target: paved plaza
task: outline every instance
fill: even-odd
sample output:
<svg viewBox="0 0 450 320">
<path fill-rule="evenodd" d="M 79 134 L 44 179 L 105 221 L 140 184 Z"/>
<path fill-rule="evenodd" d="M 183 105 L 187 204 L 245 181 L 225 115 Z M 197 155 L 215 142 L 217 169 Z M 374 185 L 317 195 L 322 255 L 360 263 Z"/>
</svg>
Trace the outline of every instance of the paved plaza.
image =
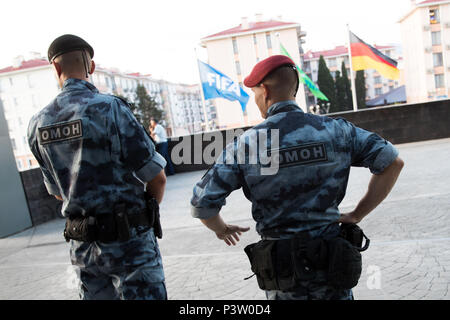
<svg viewBox="0 0 450 320">
<path fill-rule="evenodd" d="M 363 272 L 358 285 L 354 290 L 355 299 L 450 299 L 450 139 L 397 145 L 406 164 L 397 184 L 387 200 L 359 224 L 371 240 L 370 249 L 363 253 Z M 265 295 L 258 287 L 255 277 L 246 281 L 242 279 L 252 274 L 248 260 L 243 250 L 245 246 L 259 240 L 251 214 L 251 206 L 240 189 L 232 193 L 222 211 L 223 218 L 228 223 L 252 227 L 237 246 L 229 247 L 190 215 L 189 203 L 193 186 L 203 175 L 203 171 L 168 176 L 166 195 L 161 210 L 164 237 L 159 243 L 163 258 L 169 299 L 265 299 Z M 69 246 L 62 237 L 64 219 L 52 221 L 4 239 L 0 239 L 0 299 L 78 299 L 76 278 L 69 260 Z M 365 193 L 370 176 L 369 170 L 361 168 L 352 168 L 347 194 L 340 207 L 342 213 L 351 210 Z"/>
</svg>

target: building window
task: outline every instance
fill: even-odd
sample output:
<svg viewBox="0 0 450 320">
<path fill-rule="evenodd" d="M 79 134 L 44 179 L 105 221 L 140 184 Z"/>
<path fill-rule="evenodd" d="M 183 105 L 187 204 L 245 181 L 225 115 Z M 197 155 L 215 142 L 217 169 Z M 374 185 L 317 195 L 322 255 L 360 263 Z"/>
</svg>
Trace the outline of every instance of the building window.
<svg viewBox="0 0 450 320">
<path fill-rule="evenodd" d="M 238 53 L 238 48 L 236 39 L 232 39 L 233 49 L 234 54 L 238 54 L 239 52 Z"/>
<path fill-rule="evenodd" d="M 438 52 L 440 53 L 433 53 L 433 63 L 434 67 L 438 67 L 443 66 L 443 57 L 442 52 Z"/>
<path fill-rule="evenodd" d="M 27 80 L 29 88 L 33 88 L 34 86 L 33 80 L 31 75 L 28 75 L 27 78 Z"/>
<path fill-rule="evenodd" d="M 11 142 L 13 150 L 16 150 L 17 146 L 16 148 L 16 143 L 14 138 L 11 138 Z"/>
<path fill-rule="evenodd" d="M 375 91 L 375 95 L 378 96 L 382 94 L 383 92 L 382 93 L 382 88 L 376 88 Z"/>
<path fill-rule="evenodd" d="M 335 67 L 337 66 L 337 62 L 336 58 L 331 58 L 333 59 L 329 59 L 328 62 L 329 66 L 331 67 Z"/>
<path fill-rule="evenodd" d="M 235 63 L 236 67 L 236 71 L 237 75 L 241 75 L 241 70 L 239 61 L 236 61 Z"/>
<path fill-rule="evenodd" d="M 430 9 L 429 12 L 430 20 L 430 24 L 436 24 L 440 23 L 439 13 L 439 9 Z"/>
<path fill-rule="evenodd" d="M 11 78 L 9 78 L 10 86 L 13 86 L 13 79 Z"/>
<path fill-rule="evenodd" d="M 17 160 L 17 165 L 19 170 L 22 169 L 22 161 L 21 160 Z"/>
<path fill-rule="evenodd" d="M 253 41 L 254 45 L 257 45 L 257 41 L 256 34 L 253 34 Z"/>
<path fill-rule="evenodd" d="M 435 85 L 436 89 L 440 88 L 444 88 L 445 84 L 444 83 L 444 74 L 436 74 L 435 77 Z"/>
<path fill-rule="evenodd" d="M 431 33 L 432 43 L 433 46 L 440 45 L 441 45 L 441 33 L 440 31 L 436 31 Z"/>
<path fill-rule="evenodd" d="M 267 47 L 268 49 L 272 49 L 272 46 L 271 37 L 270 33 L 266 33 L 266 39 Z"/>
<path fill-rule="evenodd" d="M 380 84 L 381 82 L 381 78 L 382 77 L 378 76 L 374 78 L 374 83 L 376 84 Z"/>
</svg>

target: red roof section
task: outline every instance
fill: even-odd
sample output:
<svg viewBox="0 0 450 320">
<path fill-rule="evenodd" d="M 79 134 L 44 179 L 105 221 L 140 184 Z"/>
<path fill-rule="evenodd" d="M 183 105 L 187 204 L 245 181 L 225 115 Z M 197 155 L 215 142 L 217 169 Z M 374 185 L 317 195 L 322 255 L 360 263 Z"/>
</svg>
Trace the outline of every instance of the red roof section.
<svg viewBox="0 0 450 320">
<path fill-rule="evenodd" d="M 19 67 L 15 67 L 11 66 L 1 69 L 0 68 L 0 73 L 4 73 L 16 71 L 26 69 L 38 67 L 42 66 L 49 65 L 49 62 L 47 60 L 43 59 L 35 59 L 33 60 L 23 61 Z"/>
<path fill-rule="evenodd" d="M 428 0 L 421 2 L 416 5 L 422 5 L 430 3 L 446 2 L 448 2 L 448 0 Z"/>
<path fill-rule="evenodd" d="M 304 58 L 307 60 L 316 59 L 320 58 L 321 55 L 325 57 L 329 57 L 345 55 L 349 53 L 348 52 L 347 46 L 338 46 L 333 49 L 329 50 L 317 51 L 314 52 L 310 50 L 305 53 Z M 387 49 L 390 48 L 394 48 L 394 46 L 381 46 L 375 45 L 374 47 L 379 50 Z"/>
<path fill-rule="evenodd" d="M 230 35 L 244 32 L 248 32 L 258 30 L 279 27 L 281 26 L 294 25 L 299 23 L 289 22 L 284 22 L 273 20 L 268 20 L 270 21 L 254 22 L 249 22 L 248 24 L 248 28 L 242 28 L 242 24 L 239 25 L 230 29 L 225 30 L 218 33 L 213 34 L 206 37 L 202 38 L 204 40 L 210 38 L 221 36 Z"/>
</svg>

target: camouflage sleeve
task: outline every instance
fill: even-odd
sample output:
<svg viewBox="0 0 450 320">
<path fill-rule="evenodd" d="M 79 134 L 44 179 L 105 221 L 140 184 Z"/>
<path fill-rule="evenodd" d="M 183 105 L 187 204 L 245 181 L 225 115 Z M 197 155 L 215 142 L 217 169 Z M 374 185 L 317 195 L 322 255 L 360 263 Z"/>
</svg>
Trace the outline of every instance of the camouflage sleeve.
<svg viewBox="0 0 450 320">
<path fill-rule="evenodd" d="M 35 131 L 34 119 L 32 119 L 29 124 L 27 136 L 28 136 L 28 143 L 31 151 L 40 166 L 41 171 L 43 175 L 44 180 L 44 184 L 49 194 L 53 195 L 60 196 L 60 192 L 58 187 L 55 182 L 49 170 L 47 169 L 39 151 L 36 138 Z"/>
<path fill-rule="evenodd" d="M 218 214 L 222 206 L 226 203 L 226 199 L 232 191 L 239 189 L 241 186 L 240 172 L 236 162 L 230 164 L 226 161 L 218 161 L 213 165 L 196 185 L 193 190 L 193 196 L 191 200 L 191 213 L 194 218 L 207 219 L 212 217 Z M 218 159 L 223 159 L 224 155 L 223 151 Z"/>
<path fill-rule="evenodd" d="M 351 141 L 350 142 L 352 146 L 352 166 L 363 167 L 369 168 L 373 174 L 381 174 L 384 170 L 387 167 L 398 157 L 399 153 L 397 149 L 388 141 L 376 134 L 355 126 L 349 122 L 345 121 Z"/>
<path fill-rule="evenodd" d="M 139 123 L 130 110 L 121 100 L 118 99 L 113 102 L 112 110 L 113 125 L 111 129 L 112 134 L 111 139 L 113 152 L 124 166 L 135 174 L 141 181 L 146 182 L 150 181 L 166 166 L 166 161 L 160 154 L 155 151 L 155 147 L 151 139 L 141 124 Z"/>
</svg>

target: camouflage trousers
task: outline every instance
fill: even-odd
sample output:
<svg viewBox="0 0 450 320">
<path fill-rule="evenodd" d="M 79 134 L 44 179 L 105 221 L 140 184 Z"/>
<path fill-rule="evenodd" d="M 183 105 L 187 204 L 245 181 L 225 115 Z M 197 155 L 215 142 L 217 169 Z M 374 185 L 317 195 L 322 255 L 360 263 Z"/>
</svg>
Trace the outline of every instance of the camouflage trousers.
<svg viewBox="0 0 450 320">
<path fill-rule="evenodd" d="M 306 281 L 301 281 L 300 286 L 293 291 L 285 292 L 276 290 L 266 291 L 266 296 L 268 300 L 354 300 L 352 290 L 334 288 L 326 283 L 326 273 L 322 271 L 317 271 L 315 279 Z"/>
<path fill-rule="evenodd" d="M 72 264 L 77 267 L 80 283 L 80 298 L 84 300 L 132 300 L 136 299 L 145 300 L 167 300 L 167 295 L 162 260 L 158 244 L 152 229 L 140 227 L 130 229 L 131 236 L 130 240 L 123 242 L 104 243 L 98 242 L 87 243 L 72 240 L 70 253 Z"/>
</svg>

